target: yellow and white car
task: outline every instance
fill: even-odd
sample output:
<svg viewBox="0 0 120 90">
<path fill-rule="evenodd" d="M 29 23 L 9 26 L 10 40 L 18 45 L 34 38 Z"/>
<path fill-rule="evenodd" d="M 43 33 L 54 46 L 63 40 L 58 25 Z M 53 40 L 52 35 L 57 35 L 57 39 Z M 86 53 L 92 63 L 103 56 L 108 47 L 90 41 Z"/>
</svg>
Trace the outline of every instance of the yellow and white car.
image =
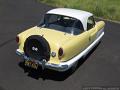
<svg viewBox="0 0 120 90">
<path fill-rule="evenodd" d="M 91 49 L 97 44 L 99 43 L 104 34 L 104 28 L 105 24 L 104 21 L 95 22 L 94 19 L 93 14 L 90 13 L 85 11 L 72 9 L 62 8 L 56 8 L 58 9 L 53 9 L 47 12 L 44 17 L 42 21 L 39 25 L 33 27 L 17 35 L 16 40 L 18 44 L 19 47 L 18 48 L 16 51 L 16 53 L 24 58 L 25 64 L 25 65 L 33 68 L 37 70 L 38 66 L 42 66 L 43 69 L 46 68 L 52 69 L 58 71 L 66 71 L 71 68 L 75 66 L 82 57 L 86 56 Z"/>
</svg>

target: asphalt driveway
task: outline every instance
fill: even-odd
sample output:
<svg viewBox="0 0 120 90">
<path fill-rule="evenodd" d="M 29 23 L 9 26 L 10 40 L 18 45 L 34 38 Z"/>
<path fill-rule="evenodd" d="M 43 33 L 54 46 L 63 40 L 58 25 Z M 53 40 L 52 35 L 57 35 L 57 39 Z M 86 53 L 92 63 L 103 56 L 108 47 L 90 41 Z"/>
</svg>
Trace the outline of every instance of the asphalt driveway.
<svg viewBox="0 0 120 90">
<path fill-rule="evenodd" d="M 16 38 L 17 33 L 24 31 L 24 30 L 33 26 L 37 24 L 40 20 L 46 11 L 54 7 L 51 7 L 41 3 L 38 3 L 34 0 L 0 0 L 0 90 L 74 90 L 82 90 L 83 87 L 89 87 L 87 86 L 95 87 L 99 86 L 108 87 L 112 87 L 116 86 L 116 87 L 120 86 L 120 34 L 120 24 L 118 24 L 110 22 L 105 21 L 106 23 L 105 31 L 105 35 L 102 41 L 88 56 L 85 61 L 80 64 L 78 68 L 74 73 L 70 75 L 67 73 L 60 73 L 49 70 L 45 70 L 44 72 L 40 70 L 38 71 L 29 70 L 29 69 L 24 67 L 21 63 L 19 63 L 21 59 L 15 54 L 15 50 L 17 49 L 17 45 L 15 41 L 15 36 Z"/>
</svg>

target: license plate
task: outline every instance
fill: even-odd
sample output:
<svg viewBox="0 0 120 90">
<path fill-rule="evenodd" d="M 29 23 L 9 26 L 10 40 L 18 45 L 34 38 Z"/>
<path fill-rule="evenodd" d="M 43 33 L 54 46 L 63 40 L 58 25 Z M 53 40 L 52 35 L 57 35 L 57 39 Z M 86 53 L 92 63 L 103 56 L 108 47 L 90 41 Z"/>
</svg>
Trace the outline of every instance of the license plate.
<svg viewBox="0 0 120 90">
<path fill-rule="evenodd" d="M 25 66 L 26 66 L 30 67 L 34 69 L 38 69 L 38 64 L 33 61 L 27 61 L 29 60 L 25 61 Z"/>
</svg>

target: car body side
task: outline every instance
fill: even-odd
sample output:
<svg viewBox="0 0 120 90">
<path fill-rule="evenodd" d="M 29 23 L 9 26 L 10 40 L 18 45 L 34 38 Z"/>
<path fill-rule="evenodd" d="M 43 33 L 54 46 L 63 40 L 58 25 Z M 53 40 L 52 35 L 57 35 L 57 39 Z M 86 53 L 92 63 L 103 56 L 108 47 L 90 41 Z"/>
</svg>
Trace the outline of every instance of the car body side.
<svg viewBox="0 0 120 90">
<path fill-rule="evenodd" d="M 25 41 L 29 36 L 34 35 L 39 35 L 45 37 L 49 44 L 50 44 L 51 52 L 56 52 L 56 57 L 50 57 L 49 63 L 59 64 L 62 61 L 67 61 L 72 58 L 74 57 L 81 52 L 87 47 L 95 40 L 97 36 L 97 32 L 102 29 L 103 25 L 104 27 L 104 22 L 102 21 L 98 22 L 96 22 L 96 25 L 91 29 L 87 31 L 84 31 L 82 34 L 78 35 L 72 35 L 66 34 L 66 35 L 62 32 L 60 32 L 52 30 L 45 28 L 41 28 L 36 26 L 23 32 L 18 35 L 20 39 L 19 46 L 20 52 L 23 53 L 24 53 L 24 49 L 23 51 Z M 62 47 L 64 51 L 64 54 L 61 60 L 59 60 L 58 53 L 58 51 L 60 47 Z"/>
</svg>

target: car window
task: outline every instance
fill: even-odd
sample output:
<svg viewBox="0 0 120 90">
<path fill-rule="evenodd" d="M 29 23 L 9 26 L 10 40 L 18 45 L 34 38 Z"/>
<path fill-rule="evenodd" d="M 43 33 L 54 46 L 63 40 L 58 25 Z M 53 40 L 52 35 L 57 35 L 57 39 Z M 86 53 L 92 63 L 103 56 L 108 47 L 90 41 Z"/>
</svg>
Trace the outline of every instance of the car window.
<svg viewBox="0 0 120 90">
<path fill-rule="evenodd" d="M 95 22 L 93 16 L 92 16 L 88 18 L 87 25 L 87 30 L 89 30 L 95 26 Z"/>
<path fill-rule="evenodd" d="M 66 16 L 60 15 L 51 14 L 47 14 L 46 16 L 45 14 L 44 23 L 44 27 L 46 28 L 53 29 L 59 31 L 60 31 L 71 34 L 77 35 L 81 33 L 81 31 L 83 31 L 84 30 L 81 22 L 78 20 L 74 18 Z"/>
<path fill-rule="evenodd" d="M 78 20 L 74 23 L 73 27 L 74 28 L 70 30 L 75 30 L 71 33 L 74 35 L 77 35 L 82 33 L 84 31 L 82 23 Z"/>
<path fill-rule="evenodd" d="M 46 15 L 45 20 L 47 21 L 45 22 L 52 23 L 57 22 L 57 20 L 58 20 L 60 16 L 54 15 L 48 16 L 50 15 Z"/>
</svg>

